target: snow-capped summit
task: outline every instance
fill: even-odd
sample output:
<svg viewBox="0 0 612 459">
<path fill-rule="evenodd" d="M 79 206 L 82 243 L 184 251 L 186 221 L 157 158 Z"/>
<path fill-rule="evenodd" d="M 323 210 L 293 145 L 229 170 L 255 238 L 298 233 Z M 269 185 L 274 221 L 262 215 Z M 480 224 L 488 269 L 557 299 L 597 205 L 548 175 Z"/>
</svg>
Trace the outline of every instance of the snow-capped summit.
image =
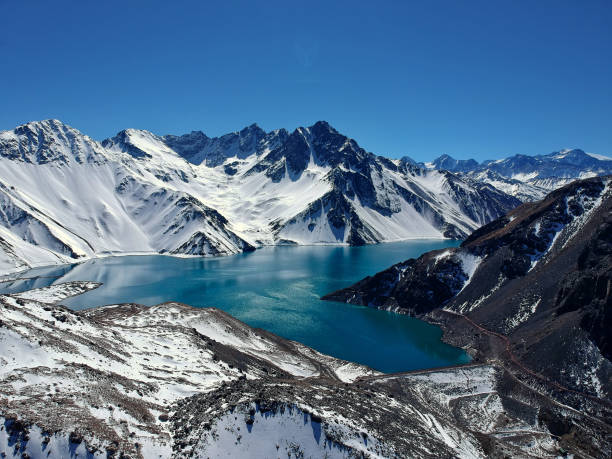
<svg viewBox="0 0 612 459">
<path fill-rule="evenodd" d="M 78 163 L 95 162 L 103 162 L 107 159 L 104 149 L 94 140 L 82 134 L 77 130 L 55 119 L 50 119 L 32 122 L 19 126 L 12 131 L 0 131 L 0 157 L 12 160 L 35 164 L 45 164 L 49 163 L 62 164 L 67 164 L 74 161 Z"/>
<path fill-rule="evenodd" d="M 519 154 L 504 159 L 490 160 L 479 163 L 473 159 L 463 160 L 456 160 L 448 155 L 443 155 L 431 162 L 422 165 L 431 169 L 451 171 L 464 174 L 479 181 L 489 183 L 499 189 L 518 198 L 522 201 L 532 201 L 540 199 L 550 191 L 558 188 L 576 179 L 612 174 L 612 159 L 602 155 L 587 153 L 580 149 L 564 149 L 549 154 L 532 156 Z"/>
<path fill-rule="evenodd" d="M 170 147 L 191 163 L 198 165 L 204 163 L 208 166 L 213 167 L 220 165 L 230 158 L 244 159 L 253 154 L 261 154 L 265 147 L 271 140 L 279 134 L 267 133 L 256 124 L 252 124 L 239 131 L 226 134 L 220 137 L 209 138 L 201 131 L 193 131 L 189 134 L 180 136 L 170 135 L 163 136 L 163 141 Z"/>
<path fill-rule="evenodd" d="M 27 124 L 0 134 L 0 271 L 9 271 L 44 264 L 64 263 L 105 254 L 133 252 L 144 253 L 166 252 L 199 255 L 217 255 L 252 250 L 252 246 L 233 232 L 227 219 L 192 195 L 174 187 L 165 185 L 174 177 L 178 180 L 189 180 L 181 159 L 168 148 L 164 152 L 152 147 L 161 146 L 157 137 L 146 131 L 126 130 L 104 145 L 55 119 Z M 180 168 L 168 167 L 180 159 Z M 150 168 L 143 167 L 144 160 L 149 161 Z"/>
</svg>

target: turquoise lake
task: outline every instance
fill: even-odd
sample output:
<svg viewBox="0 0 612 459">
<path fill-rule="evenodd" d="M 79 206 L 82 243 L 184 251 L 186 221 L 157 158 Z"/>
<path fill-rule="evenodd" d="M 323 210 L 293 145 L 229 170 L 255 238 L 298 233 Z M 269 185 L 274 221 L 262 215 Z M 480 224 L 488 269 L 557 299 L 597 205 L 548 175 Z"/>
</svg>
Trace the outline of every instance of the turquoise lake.
<svg viewBox="0 0 612 459">
<path fill-rule="evenodd" d="M 465 352 L 440 342 L 441 330 L 437 327 L 406 316 L 370 308 L 319 300 L 322 295 L 347 286 L 366 276 L 371 275 L 407 258 L 417 257 L 426 251 L 458 245 L 458 241 L 438 240 L 420 240 L 358 247 L 332 246 L 287 246 L 262 248 L 252 253 L 216 258 L 177 258 L 157 255 L 109 257 L 66 266 L 34 269 L 22 275 L 33 279 L 0 284 L 0 293 L 9 293 L 66 281 L 87 280 L 102 282 L 103 286 L 98 289 L 62 302 L 74 310 L 107 304 L 130 302 L 152 305 L 168 301 L 178 301 L 198 307 L 213 306 L 224 310 L 253 327 L 262 328 L 289 339 L 296 340 L 332 356 L 364 364 L 384 372 L 403 371 L 464 363 L 470 360 Z"/>
</svg>

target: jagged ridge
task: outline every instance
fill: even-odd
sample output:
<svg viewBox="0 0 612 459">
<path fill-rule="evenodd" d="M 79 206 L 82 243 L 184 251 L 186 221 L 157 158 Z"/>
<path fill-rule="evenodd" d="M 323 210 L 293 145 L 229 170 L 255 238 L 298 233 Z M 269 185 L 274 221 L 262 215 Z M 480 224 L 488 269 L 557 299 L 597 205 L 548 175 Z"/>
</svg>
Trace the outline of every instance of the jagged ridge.
<svg viewBox="0 0 612 459">
<path fill-rule="evenodd" d="M 0 226 L 0 270 L 4 272 L 43 264 L 62 263 L 112 253 L 165 253 L 195 255 L 224 255 L 250 250 L 257 246 L 280 243 L 315 244 L 362 244 L 410 238 L 460 238 L 518 204 L 517 200 L 489 186 L 445 172 L 430 171 L 402 161 L 392 161 L 367 152 L 323 121 L 294 131 L 277 130 L 267 133 L 256 125 L 213 139 L 198 131 L 182 136 L 158 136 L 146 131 L 129 129 L 99 143 L 56 120 L 30 123 L 0 134 L 0 176 L 3 180 Z"/>
</svg>

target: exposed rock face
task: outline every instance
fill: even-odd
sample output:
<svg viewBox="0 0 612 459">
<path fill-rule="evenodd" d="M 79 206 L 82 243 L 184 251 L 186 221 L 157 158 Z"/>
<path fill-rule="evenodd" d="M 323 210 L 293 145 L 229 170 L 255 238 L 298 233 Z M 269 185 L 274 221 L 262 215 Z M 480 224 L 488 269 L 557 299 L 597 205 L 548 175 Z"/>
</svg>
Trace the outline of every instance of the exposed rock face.
<svg viewBox="0 0 612 459">
<path fill-rule="evenodd" d="M 204 164 L 211 167 L 215 167 L 225 163 L 228 158 L 244 159 L 252 154 L 261 155 L 267 145 L 278 143 L 287 137 L 287 132 L 283 130 L 267 133 L 254 123 L 238 132 L 230 133 L 218 138 L 210 138 L 200 131 L 194 131 L 189 134 L 179 136 L 167 135 L 163 137 L 163 142 L 190 162 L 197 165 Z"/>
<path fill-rule="evenodd" d="M 476 169 L 480 166 L 478 162 L 472 159 L 464 160 L 457 160 L 451 157 L 450 155 L 444 154 L 434 160 L 431 164 L 435 169 L 452 171 L 455 172 L 467 172 L 472 171 Z"/>
<path fill-rule="evenodd" d="M 198 131 L 182 136 L 158 136 L 144 130 L 127 129 L 100 143 L 55 120 L 30 123 L 0 134 L 0 273 L 39 265 L 54 264 L 111 253 L 168 253 L 198 255 L 225 255 L 251 250 L 257 246 L 283 243 L 306 244 L 362 244 L 418 237 L 460 238 L 519 204 L 518 200 L 490 186 L 446 172 L 426 170 L 412 163 L 389 160 L 364 151 L 357 143 L 336 131 L 325 121 L 289 132 L 281 129 L 267 133 L 256 125 L 219 137 L 209 137 Z"/>
<path fill-rule="evenodd" d="M 0 451 L 11 457 L 41 457 L 58 458 L 77 455 L 91 457 L 277 457 L 479 457 L 504 456 L 543 457 L 557 454 L 561 446 L 585 457 L 611 452 L 594 418 L 566 408 L 561 420 L 558 406 L 543 394 L 515 382 L 513 375 L 500 365 L 470 364 L 455 368 L 388 375 L 324 355 L 302 345 L 250 327 L 214 308 L 195 309 L 183 304 L 169 303 L 148 307 L 129 303 L 75 312 L 58 305 L 64 298 L 95 288 L 98 283 L 74 282 L 0 297 Z M 559 439 L 570 426 L 579 425 L 567 439 Z M 591 439 L 578 447 L 585 434 Z"/>
<path fill-rule="evenodd" d="M 605 177 L 577 181 L 550 194 L 542 201 L 522 205 L 505 216 L 475 231 L 460 247 L 427 253 L 416 260 L 409 260 L 363 280 L 348 288 L 325 296 L 325 299 L 386 308 L 419 316 L 442 324 L 447 341 L 468 348 L 480 360 L 502 359 L 524 378 L 545 389 L 558 400 L 576 408 L 588 411 L 605 423 L 604 433 L 610 431 L 610 403 L 612 391 L 612 369 L 609 332 L 612 301 L 612 179 Z M 570 432 L 572 426 L 565 425 L 565 432 Z"/>
</svg>

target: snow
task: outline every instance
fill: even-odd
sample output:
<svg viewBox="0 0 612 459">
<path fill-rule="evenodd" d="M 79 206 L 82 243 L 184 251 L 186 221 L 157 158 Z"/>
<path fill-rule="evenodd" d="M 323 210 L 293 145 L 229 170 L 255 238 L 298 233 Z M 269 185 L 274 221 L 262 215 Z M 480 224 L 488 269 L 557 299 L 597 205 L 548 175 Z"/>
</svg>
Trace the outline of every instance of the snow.
<svg viewBox="0 0 612 459">
<path fill-rule="evenodd" d="M 538 176 L 538 172 L 533 171 L 535 172 L 525 173 L 516 173 L 511 175 L 511 179 L 518 180 L 522 182 L 526 182 Z"/>
<path fill-rule="evenodd" d="M 459 259 L 461 263 L 463 272 L 466 274 L 468 279 L 464 285 L 464 287 L 468 284 L 482 260 L 482 258 L 475 255 L 471 254 L 464 250 L 465 251 L 459 251 L 455 254 Z"/>
<path fill-rule="evenodd" d="M 600 208 L 602 203 L 608 194 L 612 192 L 610 186 L 611 180 L 604 180 L 604 189 L 602 193 L 593 198 L 581 193 L 575 196 L 571 196 L 565 199 L 564 204 L 564 211 L 569 218 L 569 222 L 564 224 L 558 223 L 549 224 L 546 234 L 542 234 L 542 225 L 540 221 L 535 222 L 533 228 L 535 235 L 539 237 L 548 237 L 547 248 L 543 251 L 531 255 L 531 262 L 530 271 L 534 269 L 538 264 L 546 260 L 547 255 L 556 249 L 558 243 L 561 245 L 560 250 L 564 249 L 575 237 L 579 237 L 581 230 L 587 223 L 595 211 Z M 580 213 L 576 216 L 571 209 L 575 207 L 580 208 Z"/>
<path fill-rule="evenodd" d="M 238 378 L 238 370 L 228 368 L 220 362 L 211 361 L 212 351 L 203 353 L 186 351 L 193 348 L 192 338 L 179 330 L 195 330 L 213 340 L 263 360 L 273 361 L 275 366 L 298 377 L 319 376 L 321 361 L 338 370 L 339 379 L 349 382 L 360 376 L 377 373 L 364 367 L 328 357 L 298 343 L 277 340 L 257 333 L 239 321 L 216 309 L 196 309 L 176 303 L 162 304 L 104 322 L 104 327 L 81 316 L 76 316 L 69 311 L 59 314 L 65 316 L 60 322 L 56 314 L 45 310 L 42 306 L 88 290 L 100 284 L 75 282 L 66 284 L 60 284 L 15 295 L 5 295 L 0 297 L 14 308 L 0 310 L 0 317 L 19 325 L 16 330 L 23 328 L 24 336 L 28 336 L 27 330 L 34 326 L 47 333 L 50 329 L 49 321 L 54 322 L 55 328 L 69 334 L 77 333 L 63 338 L 64 343 L 73 350 L 68 354 L 58 350 L 52 351 L 10 331 L 1 328 L 3 346 L 10 349 L 18 364 L 53 366 L 53 362 L 65 360 L 75 363 L 100 362 L 100 368 L 118 373 L 143 382 L 168 380 L 169 385 L 160 387 L 159 399 L 172 400 L 179 394 L 188 394 L 214 386 L 218 381 Z M 96 341 L 116 341 L 119 335 L 121 339 L 106 350 L 90 347 L 89 343 Z M 179 384 L 162 375 L 168 369 L 184 375 Z M 130 352 L 119 359 L 111 358 L 106 352 L 117 353 L 122 346 L 127 346 Z M 193 367 L 209 368 L 202 373 L 187 371 Z M 16 301 L 42 301 L 21 306 Z M 108 306 L 101 309 L 110 312 L 118 306 Z M 160 353 L 151 353 L 150 349 L 168 349 Z M 36 314 L 41 321 L 32 321 L 31 314 Z M 87 337 L 85 343 L 76 337 L 81 335 Z M 158 327 L 157 333 L 151 333 L 151 327 Z M 11 368 L 10 362 L 6 362 L 7 369 Z"/>
<path fill-rule="evenodd" d="M 44 432 L 40 427 L 35 425 L 30 427 L 27 435 L 27 439 L 18 434 L 14 435 L 9 435 L 6 427 L 11 425 L 12 420 L 8 420 L 4 417 L 0 417 L 0 423 L 3 427 L 0 431 L 0 453 L 3 453 L 2 457 L 21 459 L 25 457 L 36 458 L 61 459 L 72 457 L 103 458 L 107 457 L 106 452 L 99 451 L 92 453 L 88 451 L 85 443 L 75 443 L 71 442 L 68 433 L 54 433 Z M 171 452 L 168 448 L 167 453 Z"/>
<path fill-rule="evenodd" d="M 601 154 L 589 153 L 587 152 L 586 154 L 593 158 L 594 158 L 601 161 L 612 161 L 612 157 L 606 156 Z"/>
<path fill-rule="evenodd" d="M 69 297 L 81 294 L 99 287 L 101 285 L 96 282 L 77 282 L 79 283 L 59 284 L 37 289 L 29 290 L 24 292 L 11 295 L 12 297 L 27 300 L 34 300 L 42 303 L 55 304 Z"/>
<path fill-rule="evenodd" d="M 0 355 L 0 399 L 10 397 L 12 401 L 29 400 L 43 403 L 35 409 L 43 412 L 53 408 L 45 401 L 52 390 L 74 400 L 81 413 L 74 416 L 84 420 L 97 419 L 119 432 L 128 427 L 145 454 L 169 456 L 170 445 L 163 435 L 166 424 L 153 422 L 163 433 L 159 435 L 151 434 L 151 421 L 143 424 L 143 409 L 149 419 L 156 420 L 167 406 L 179 399 L 218 388 L 220 384 L 246 377 L 250 379 L 262 377 L 262 361 L 298 379 L 336 374 L 341 381 L 351 382 L 360 377 L 380 374 L 360 365 L 336 359 L 319 353 L 303 345 L 254 330 L 223 312 L 213 308 L 196 309 L 175 302 L 149 307 L 113 305 L 91 310 L 78 314 L 54 304 L 69 296 L 87 291 L 100 285 L 92 282 L 71 282 L 11 295 L 0 295 L 0 348 L 4 350 Z M 59 457 L 64 457 L 65 448 L 76 448 L 59 437 L 51 442 Z M 32 458 L 36 456 L 41 444 L 34 433 L 28 446 Z M 230 360 L 224 360 L 224 349 L 232 349 Z M 239 369 L 234 358 L 243 359 L 245 369 Z M 103 401 L 109 389 L 117 395 Z M 0 452 L 6 439 L 0 436 Z M 118 395 L 130 402 L 119 403 Z"/>
<path fill-rule="evenodd" d="M 198 457 L 232 458 L 237 457 L 264 457 L 315 458 L 319 457 L 338 458 L 354 457 L 355 451 L 361 451 L 371 457 L 379 457 L 374 453 L 376 440 L 369 436 L 367 441 L 360 437 L 358 442 L 351 443 L 352 451 L 326 438 L 324 428 L 321 423 L 312 419 L 312 415 L 305 413 L 296 407 L 288 407 L 281 411 L 261 413 L 253 403 L 254 415 L 250 416 L 253 421 L 249 426 L 244 420 L 249 418 L 245 411 L 236 411 L 224 415 L 217 420 L 211 432 L 206 434 L 194 448 Z M 343 426 L 331 424 L 331 429 L 342 429 Z"/>
<path fill-rule="evenodd" d="M 217 139 L 197 154 L 201 161 L 189 162 L 168 146 L 163 138 L 143 130 L 127 129 L 120 140 L 101 144 L 56 120 L 28 123 L 14 131 L 0 131 L 0 148 L 4 154 L 17 156 L 0 160 L 0 239 L 0 273 L 14 272 L 37 266 L 74 262 L 110 254 L 139 253 L 177 253 L 209 256 L 240 253 L 247 243 L 256 246 L 275 244 L 284 238 L 302 244 L 346 244 L 349 236 L 349 227 L 342 229 L 331 227 L 327 219 L 328 207 L 312 218 L 301 220 L 298 216 L 332 189 L 330 180 L 331 166 L 317 158 L 309 128 L 298 131 L 312 149 L 306 170 L 295 176 L 286 172 L 277 182 L 268 177 L 265 161 L 279 141 L 273 136 L 264 144 L 241 145 Z M 457 200 L 469 206 L 474 189 L 456 177 L 454 183 L 465 191 L 467 198 L 458 197 L 452 191 L 445 173 L 433 170 L 422 170 L 422 174 L 410 175 L 382 167 L 381 171 L 372 169 L 370 177 L 376 189 L 375 204 L 392 205 L 392 212 L 380 212 L 375 205 L 352 198 L 351 205 L 370 235 L 365 242 L 395 241 L 418 238 L 443 238 L 440 219 L 467 234 L 492 218 L 486 211 L 474 219 L 467 217 Z M 396 190 L 398 186 L 415 193 L 430 207 L 419 211 Z M 223 155 L 221 162 L 203 160 L 211 156 Z M 132 154 L 122 141 L 142 152 Z M 230 165 L 237 171 L 232 175 L 226 173 L 225 166 Z M 355 172 L 342 163 L 336 170 Z M 343 150 L 353 145 L 345 142 Z"/>
<path fill-rule="evenodd" d="M 193 453 L 193 457 L 397 457 L 397 448 L 429 456 L 484 457 L 476 431 L 498 437 L 509 434 L 547 437 L 545 430 L 508 415 L 496 390 L 502 368 L 480 364 L 402 374 L 384 375 L 361 366 L 322 355 L 307 347 L 252 328 L 214 308 L 195 309 L 179 303 L 166 303 L 148 308 L 136 305 L 113 305 L 75 313 L 53 303 L 97 284 L 73 282 L 13 295 L 0 295 L 0 348 L 8 350 L 0 355 L 0 400 L 23 420 L 28 429 L 11 433 L 0 428 L 0 451 L 11 457 L 74 457 L 100 457 L 116 438 L 122 448 L 133 448 L 129 456 L 160 457 Z M 528 445 L 537 456 L 556 446 L 535 441 Z M 82 441 L 73 442 L 67 432 L 83 433 Z M 470 272 L 476 261 L 467 259 L 465 269 Z M 275 378 L 274 367 L 288 373 Z"/>
<path fill-rule="evenodd" d="M 483 302 L 492 296 L 503 284 L 506 280 L 505 276 L 501 273 L 498 278 L 497 284 L 486 294 L 473 301 L 467 301 L 462 303 L 458 308 L 458 312 L 464 314 L 473 310 L 480 306 Z"/>
<path fill-rule="evenodd" d="M 434 257 L 435 263 L 436 264 L 442 260 L 446 259 L 454 253 L 454 251 L 450 250 L 445 250 L 438 254 Z"/>
<path fill-rule="evenodd" d="M 518 310 L 514 316 L 508 317 L 505 321 L 505 327 L 506 333 L 509 333 L 532 316 L 536 312 L 537 308 L 540 303 L 542 299 L 540 298 L 535 299 L 531 298 L 525 298 L 521 300 L 518 306 Z"/>
<path fill-rule="evenodd" d="M 608 185 L 612 182 L 609 180 L 605 180 L 605 190 L 597 198 L 593 199 L 582 194 L 572 199 L 572 203 L 578 205 L 582 210 L 582 214 L 577 216 L 572 215 L 573 219 L 565 228 L 565 237 L 566 239 L 562 247 L 562 249 L 566 247 L 572 237 L 578 235 L 583 227 L 589 220 L 594 211 L 600 207 L 607 194 L 612 193 L 612 189 Z M 570 213 L 568 205 L 571 203 L 566 200 L 566 207 Z"/>
<path fill-rule="evenodd" d="M 72 143 L 63 141 L 54 129 L 45 133 L 66 158 L 66 164 L 51 162 L 41 164 L 7 160 L 0 161 L 0 175 L 3 179 L 3 185 L 0 189 L 0 204 L 5 211 L 27 215 L 26 220 L 0 216 L 0 229 L 15 236 L 8 241 L 15 254 L 1 257 L 4 264 L 14 265 L 23 259 L 28 266 L 75 261 L 70 251 L 78 257 L 85 258 L 107 253 L 126 252 L 156 253 L 163 250 L 173 251 L 197 231 L 204 232 L 223 253 L 236 253 L 242 251 L 230 229 L 209 219 L 199 217 L 197 212 L 207 212 L 204 204 L 171 184 L 156 177 L 161 173 L 173 175 L 177 183 L 184 183 L 179 177 L 191 175 L 189 164 L 175 153 L 152 140 L 152 135 L 137 131 L 131 131 L 135 143 L 155 154 L 148 169 L 143 168 L 139 161 L 126 153 L 105 149 L 98 143 L 73 131 L 83 150 L 91 151 L 92 160 L 79 162 L 73 156 Z M 185 198 L 192 199 L 185 207 L 176 207 Z M 15 134 L 5 131 L 3 135 L 19 139 Z"/>
</svg>

